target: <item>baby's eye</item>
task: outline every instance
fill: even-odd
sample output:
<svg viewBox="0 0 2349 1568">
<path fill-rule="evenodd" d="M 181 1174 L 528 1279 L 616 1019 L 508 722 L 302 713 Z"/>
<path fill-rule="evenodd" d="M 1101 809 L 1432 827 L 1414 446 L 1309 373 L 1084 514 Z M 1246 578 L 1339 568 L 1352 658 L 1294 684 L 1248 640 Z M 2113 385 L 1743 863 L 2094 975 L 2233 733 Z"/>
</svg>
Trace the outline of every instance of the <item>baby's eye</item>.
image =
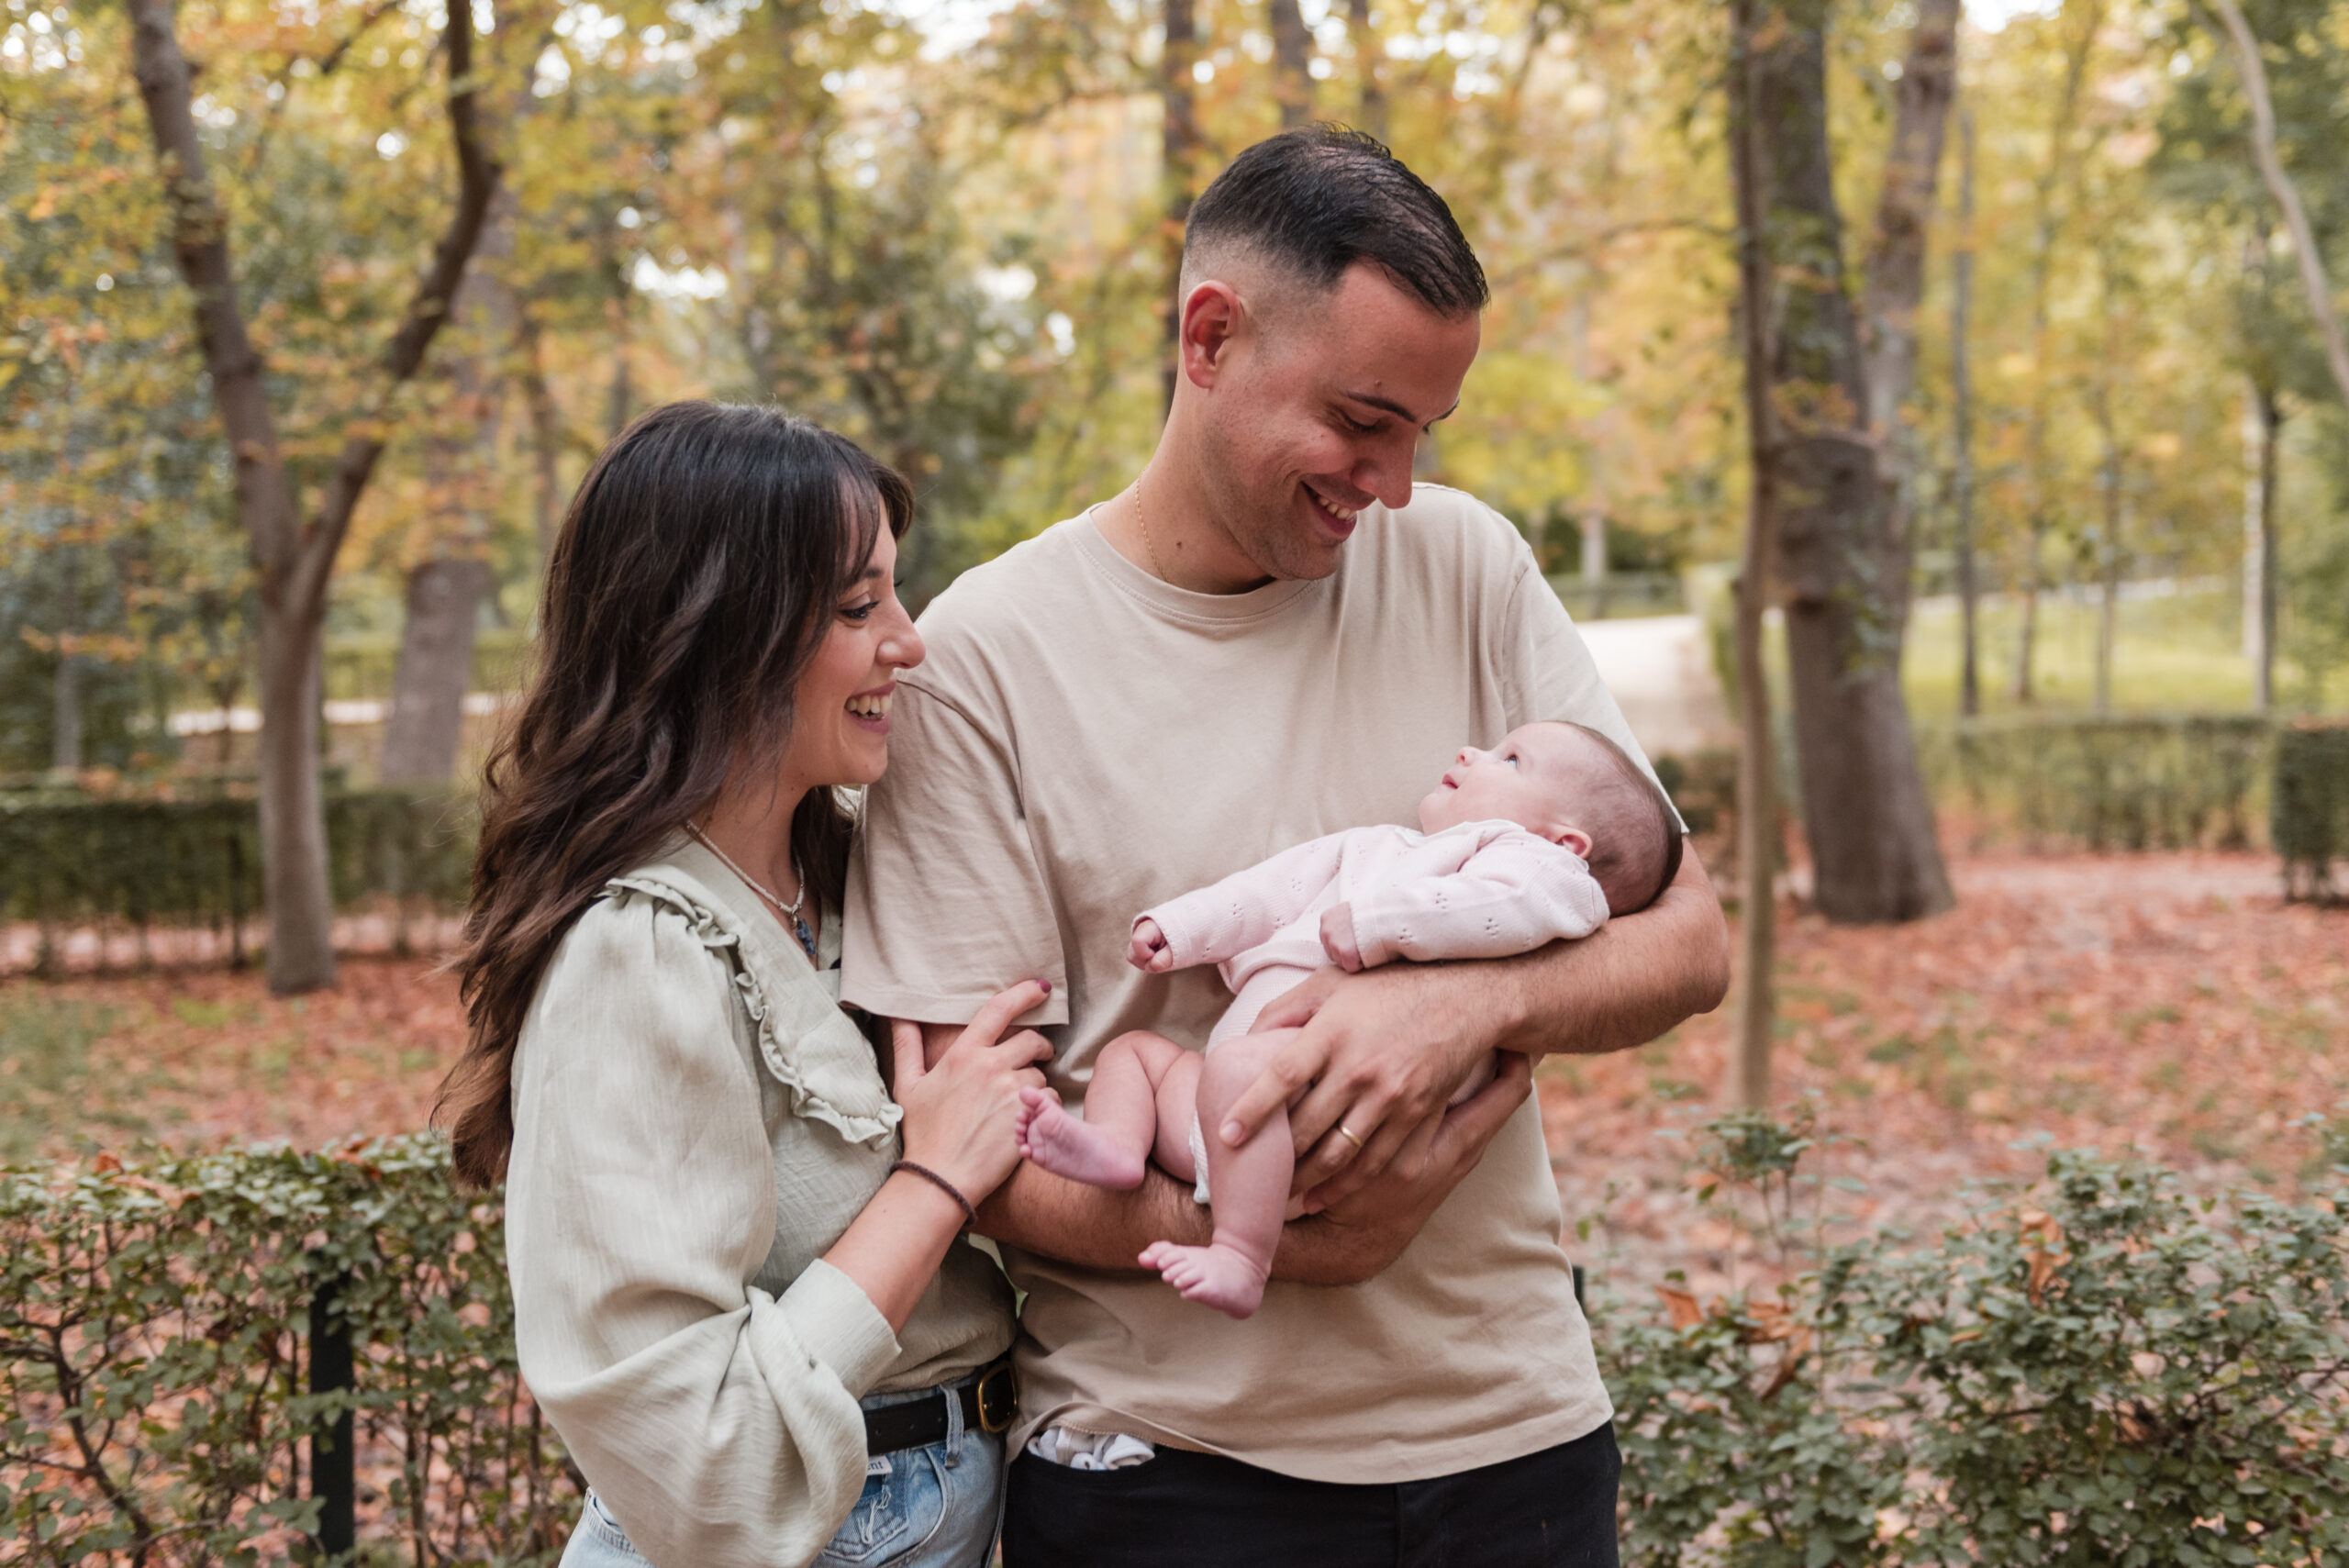
<svg viewBox="0 0 2349 1568">
<path fill-rule="evenodd" d="M 1508 764 L 1513 767 L 1517 766 L 1520 759 L 1514 754 L 1509 754 L 1503 759 Z"/>
</svg>

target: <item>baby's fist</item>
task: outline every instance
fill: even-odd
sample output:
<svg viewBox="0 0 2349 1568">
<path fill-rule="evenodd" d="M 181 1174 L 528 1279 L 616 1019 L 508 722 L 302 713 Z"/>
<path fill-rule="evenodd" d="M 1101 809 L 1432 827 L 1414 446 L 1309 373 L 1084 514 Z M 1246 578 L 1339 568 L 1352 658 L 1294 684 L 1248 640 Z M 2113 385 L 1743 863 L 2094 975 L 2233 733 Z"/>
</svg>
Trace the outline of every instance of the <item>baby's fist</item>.
<svg viewBox="0 0 2349 1568">
<path fill-rule="evenodd" d="M 1131 936 L 1130 951 L 1130 962 L 1135 967 L 1150 973 L 1166 973 L 1172 966 L 1172 955 L 1163 932 L 1153 920 L 1143 917 L 1136 921 Z"/>
</svg>

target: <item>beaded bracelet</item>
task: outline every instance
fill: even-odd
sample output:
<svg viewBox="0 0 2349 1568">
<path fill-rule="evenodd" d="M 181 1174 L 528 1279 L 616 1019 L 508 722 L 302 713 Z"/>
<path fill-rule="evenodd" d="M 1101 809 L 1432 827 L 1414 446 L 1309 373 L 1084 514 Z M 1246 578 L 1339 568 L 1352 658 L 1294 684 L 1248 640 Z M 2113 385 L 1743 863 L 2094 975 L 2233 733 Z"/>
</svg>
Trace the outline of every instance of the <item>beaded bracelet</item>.
<svg viewBox="0 0 2349 1568">
<path fill-rule="evenodd" d="M 977 1218 L 974 1207 L 958 1188 L 945 1177 L 925 1166 L 910 1161 L 900 1159 L 891 1168 L 892 1173 L 901 1171 L 913 1173 L 929 1181 L 953 1198 L 966 1215 L 966 1229 L 976 1228 Z"/>
</svg>

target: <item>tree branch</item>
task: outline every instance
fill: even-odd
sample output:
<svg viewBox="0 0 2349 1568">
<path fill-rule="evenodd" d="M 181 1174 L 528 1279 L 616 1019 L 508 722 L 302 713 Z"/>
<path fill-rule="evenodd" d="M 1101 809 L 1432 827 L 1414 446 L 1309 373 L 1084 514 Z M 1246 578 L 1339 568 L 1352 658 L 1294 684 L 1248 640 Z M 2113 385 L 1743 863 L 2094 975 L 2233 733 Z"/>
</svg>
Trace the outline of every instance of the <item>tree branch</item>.
<svg viewBox="0 0 2349 1568">
<path fill-rule="evenodd" d="M 393 395 L 417 373 L 431 343 L 449 317 L 450 307 L 481 236 L 502 171 L 486 146 L 478 101 L 480 84 L 474 73 L 471 11 L 464 0 L 450 0 L 444 42 L 449 79 L 447 107 L 459 180 L 456 206 L 400 327 L 385 348 L 382 365 L 383 380 L 373 409 L 359 418 L 344 443 L 317 515 L 302 539 L 296 586 L 305 603 L 322 603 L 325 587 L 359 498 L 386 445 L 380 417 Z"/>
<path fill-rule="evenodd" d="M 127 0 L 133 27 L 134 70 L 166 183 L 171 238 L 179 269 L 194 295 L 199 341 L 233 456 L 235 488 L 265 601 L 282 593 L 282 575 L 296 547 L 294 499 L 262 380 L 262 363 L 251 344 L 237 297 L 227 234 L 227 221 L 209 183 L 201 139 L 194 119 L 191 70 L 176 39 L 173 0 Z"/>
<path fill-rule="evenodd" d="M 2321 252 L 2296 186 L 2280 163 L 2273 104 L 2258 44 L 2236 0 L 2209 0 L 2232 39 L 2253 116 L 2253 146 L 2260 172 L 2285 217 L 2310 308 L 2322 334 L 2332 373 L 2345 404 L 2349 402 L 2349 351 L 2332 303 Z"/>
</svg>

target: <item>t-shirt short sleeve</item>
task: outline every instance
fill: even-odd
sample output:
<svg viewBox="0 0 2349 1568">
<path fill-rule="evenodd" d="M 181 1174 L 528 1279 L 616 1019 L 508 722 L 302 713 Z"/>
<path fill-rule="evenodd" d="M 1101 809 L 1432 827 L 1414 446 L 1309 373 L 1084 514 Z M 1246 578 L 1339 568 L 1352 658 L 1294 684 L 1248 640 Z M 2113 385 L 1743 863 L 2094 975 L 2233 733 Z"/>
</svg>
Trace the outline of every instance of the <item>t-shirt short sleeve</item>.
<svg viewBox="0 0 2349 1568">
<path fill-rule="evenodd" d="M 1047 884 L 1034 852 L 1010 754 L 977 718 L 936 693 L 902 678 L 891 713 L 890 763 L 885 776 L 866 792 L 863 821 L 851 865 L 843 926 L 842 1000 L 875 1015 L 934 1023 L 966 1023 L 985 1000 L 1023 979 L 1049 979 L 1053 994 L 1021 1021 L 1031 1026 L 1067 1022 L 1067 969 Z"/>
<path fill-rule="evenodd" d="M 1653 779 L 1653 767 L 1600 676 L 1586 644 L 1556 595 L 1531 563 L 1518 577 L 1508 601 L 1508 631 L 1502 640 L 1502 684 L 1510 700 L 1510 727 L 1542 721 L 1566 721 L 1585 725 L 1610 738 Z M 1687 830 L 1675 807 L 1675 822 Z"/>
</svg>

